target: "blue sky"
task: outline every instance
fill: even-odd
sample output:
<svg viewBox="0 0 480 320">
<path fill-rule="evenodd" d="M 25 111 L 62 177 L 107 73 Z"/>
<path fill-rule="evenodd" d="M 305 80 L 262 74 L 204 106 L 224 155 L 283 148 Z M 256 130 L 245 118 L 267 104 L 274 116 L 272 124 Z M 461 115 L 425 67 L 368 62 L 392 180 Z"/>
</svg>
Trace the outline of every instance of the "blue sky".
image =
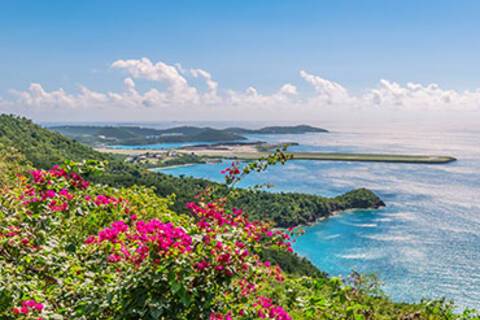
<svg viewBox="0 0 480 320">
<path fill-rule="evenodd" d="M 377 85 L 381 78 L 403 84 L 410 82 L 425 84 L 435 83 L 443 88 L 461 91 L 480 88 L 480 36 L 480 1 L 412 0 L 392 1 L 385 0 L 289 1 L 276 0 L 210 1 L 57 1 L 3 1 L 0 6 L 0 95 L 9 100 L 9 89 L 24 90 L 32 83 L 41 83 L 45 90 L 64 89 L 69 92 L 75 92 L 80 84 L 100 92 L 121 90 L 124 74 L 111 68 L 112 63 L 120 59 L 139 59 L 146 56 L 154 63 L 160 61 L 170 65 L 178 63 L 187 68 L 200 68 L 208 71 L 222 87 L 241 91 L 250 86 L 270 95 L 284 84 L 293 82 L 299 90 L 313 91 L 309 85 L 299 80 L 299 71 L 304 70 L 344 86 L 353 94 L 359 94 Z M 147 86 L 139 78 L 136 86 Z"/>
</svg>

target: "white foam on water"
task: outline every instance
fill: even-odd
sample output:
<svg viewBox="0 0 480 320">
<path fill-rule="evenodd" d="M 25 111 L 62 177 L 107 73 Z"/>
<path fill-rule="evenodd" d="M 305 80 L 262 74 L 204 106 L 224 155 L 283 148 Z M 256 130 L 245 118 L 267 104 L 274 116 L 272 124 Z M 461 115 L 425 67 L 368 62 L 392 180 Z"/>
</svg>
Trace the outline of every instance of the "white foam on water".
<svg viewBox="0 0 480 320">
<path fill-rule="evenodd" d="M 348 222 L 344 221 L 343 224 L 348 225 L 355 227 L 362 228 L 374 228 L 378 226 L 378 224 L 374 223 L 356 223 Z"/>
<path fill-rule="evenodd" d="M 382 258 L 386 256 L 383 254 L 378 250 L 368 250 L 364 251 L 354 250 L 349 253 L 341 254 L 337 254 L 336 256 L 342 259 L 351 260 L 374 260 Z"/>
<path fill-rule="evenodd" d="M 332 240 L 340 237 L 342 235 L 340 234 L 331 234 L 333 235 L 328 235 L 323 237 L 324 240 Z"/>
<path fill-rule="evenodd" d="M 366 238 L 372 240 L 381 241 L 402 242 L 414 243 L 415 239 L 411 235 L 401 234 L 368 234 L 366 235 L 361 235 L 361 237 Z"/>
</svg>

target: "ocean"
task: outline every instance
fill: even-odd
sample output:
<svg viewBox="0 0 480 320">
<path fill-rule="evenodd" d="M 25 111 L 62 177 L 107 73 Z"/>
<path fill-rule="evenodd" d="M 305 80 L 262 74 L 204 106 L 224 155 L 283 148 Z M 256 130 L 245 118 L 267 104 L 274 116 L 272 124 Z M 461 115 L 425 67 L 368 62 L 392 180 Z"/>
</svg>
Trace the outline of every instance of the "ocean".
<svg viewBox="0 0 480 320">
<path fill-rule="evenodd" d="M 316 266 L 332 275 L 346 276 L 353 270 L 363 273 L 375 273 L 383 283 L 383 290 L 396 301 L 418 301 L 422 298 L 441 298 L 453 299 L 459 308 L 470 307 L 480 308 L 480 130 L 461 128 L 440 129 L 422 128 L 367 128 L 358 129 L 342 128 L 326 134 L 322 133 L 294 135 L 264 135 L 248 136 L 252 140 L 261 140 L 271 142 L 297 142 L 301 144 L 290 150 L 345 152 L 449 155 L 458 158 L 456 162 L 438 165 L 352 162 L 310 161 L 292 161 L 249 176 L 241 183 L 243 187 L 265 183 L 272 184 L 271 192 L 290 191 L 311 193 L 326 196 L 335 196 L 355 188 L 366 187 L 377 193 L 385 202 L 387 207 L 377 210 L 365 210 L 346 212 L 305 228 L 305 234 L 298 239 L 294 247 L 299 254 L 309 258 Z M 162 172 L 177 176 L 185 175 L 222 181 L 221 170 L 229 163 L 216 163 L 161 169 Z"/>
</svg>

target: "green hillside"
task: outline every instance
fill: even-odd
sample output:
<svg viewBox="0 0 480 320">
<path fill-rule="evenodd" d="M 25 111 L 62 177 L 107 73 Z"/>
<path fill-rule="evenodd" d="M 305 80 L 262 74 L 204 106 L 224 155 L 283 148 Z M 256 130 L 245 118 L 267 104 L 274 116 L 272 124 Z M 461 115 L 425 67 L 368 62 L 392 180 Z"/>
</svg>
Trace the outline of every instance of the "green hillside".
<svg viewBox="0 0 480 320">
<path fill-rule="evenodd" d="M 93 145 L 141 145 L 161 143 L 199 142 L 241 141 L 246 138 L 233 132 L 208 128 L 189 127 L 187 126 L 168 129 L 157 129 L 129 126 L 53 126 L 51 129 L 79 141 Z"/>
</svg>

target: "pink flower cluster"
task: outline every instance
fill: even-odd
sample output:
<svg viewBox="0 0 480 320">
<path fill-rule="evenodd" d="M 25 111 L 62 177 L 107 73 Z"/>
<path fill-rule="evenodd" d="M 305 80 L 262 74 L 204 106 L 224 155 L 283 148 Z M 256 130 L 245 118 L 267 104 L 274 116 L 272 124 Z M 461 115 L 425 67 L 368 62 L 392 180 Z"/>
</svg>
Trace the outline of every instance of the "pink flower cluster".
<svg viewBox="0 0 480 320">
<path fill-rule="evenodd" d="M 21 303 L 21 307 L 15 307 L 12 309 L 12 313 L 16 315 L 27 315 L 33 313 L 41 313 L 45 306 L 41 303 L 39 303 L 32 299 L 33 300 L 26 300 Z M 37 318 L 37 320 L 41 320 L 43 318 L 39 317 L 41 318 Z"/>
<path fill-rule="evenodd" d="M 23 202 L 23 204 L 27 206 L 31 204 L 40 203 L 40 202 L 45 203 L 50 210 L 54 212 L 59 212 L 68 210 L 69 206 L 68 201 L 71 201 L 73 199 L 73 195 L 69 191 L 65 189 L 60 190 L 58 193 L 54 190 L 50 189 L 44 190 L 36 190 L 29 186 L 24 193 L 20 198 Z"/>
<path fill-rule="evenodd" d="M 36 250 L 40 247 L 35 246 L 32 240 L 31 234 L 24 229 L 17 226 L 8 226 L 6 231 L 0 232 L 0 239 L 4 238 L 8 238 L 7 244 L 11 247 L 16 247 L 21 246 L 23 249 Z"/>
<path fill-rule="evenodd" d="M 231 232 L 235 228 L 239 228 L 243 235 L 244 226 L 249 224 L 248 219 L 242 215 L 242 211 L 235 209 L 230 213 L 226 212 L 221 206 L 214 203 L 210 203 L 206 205 L 201 205 L 192 202 L 187 204 L 187 208 L 198 218 L 197 226 L 200 230 L 200 234 L 208 254 L 206 258 L 195 264 L 196 269 L 200 271 L 207 269 L 212 268 L 217 272 L 225 275 L 231 278 L 236 272 L 248 270 L 248 265 L 245 260 L 251 255 L 245 244 L 241 241 L 237 241 L 232 244 L 226 244 L 216 239 L 219 235 Z"/>
<path fill-rule="evenodd" d="M 72 172 L 68 174 L 68 178 L 70 179 L 70 184 L 75 188 L 82 189 L 86 189 L 90 186 L 89 182 L 82 178 L 81 176 L 74 172 Z"/>
<path fill-rule="evenodd" d="M 38 204 L 45 205 L 51 212 L 65 212 L 77 204 L 72 203 L 75 199 L 75 192 L 78 190 L 86 190 L 89 186 L 89 182 L 83 179 L 78 173 L 66 171 L 57 165 L 49 170 L 34 170 L 30 172 L 32 183 L 26 185 L 20 198 L 24 205 L 28 207 L 31 205 L 30 209 L 38 208 Z M 114 206 L 121 205 L 126 206 L 126 201 L 123 199 L 101 194 L 96 196 L 86 195 L 81 199 L 88 202 L 86 203 L 100 207 Z M 63 187 L 58 191 L 59 186 Z"/>
<path fill-rule="evenodd" d="M 232 162 L 231 166 L 221 171 L 221 175 L 222 173 L 225 177 L 225 180 L 227 184 L 232 184 L 236 182 L 240 179 L 240 176 L 241 172 L 238 166 L 238 163 Z"/>
<path fill-rule="evenodd" d="M 233 320 L 231 313 L 232 312 L 230 312 L 225 315 L 224 315 L 220 313 L 211 313 L 209 317 L 209 320 Z"/>
<path fill-rule="evenodd" d="M 123 199 L 110 196 L 102 195 L 97 195 L 93 201 L 96 204 L 94 205 L 100 206 L 117 205 L 124 201 L 123 200 Z M 91 197 L 90 199 L 87 200 L 91 200 Z"/>
<path fill-rule="evenodd" d="M 52 184 L 52 178 L 63 178 L 67 179 L 74 188 L 86 189 L 89 185 L 89 182 L 83 179 L 80 175 L 75 172 L 68 172 L 59 166 L 55 165 L 49 170 L 34 170 L 29 172 L 31 176 L 34 184 L 40 185 L 47 184 Z"/>
<path fill-rule="evenodd" d="M 257 316 L 262 319 L 288 320 L 292 320 L 291 316 L 280 306 L 275 305 L 272 303 L 272 299 L 266 297 L 260 296 L 254 306 L 258 308 L 257 312 Z"/>
<path fill-rule="evenodd" d="M 241 173 L 237 163 L 233 162 L 232 162 L 230 167 L 228 167 L 222 170 L 221 173 L 222 174 L 227 175 L 231 177 L 234 177 L 240 174 Z"/>
<path fill-rule="evenodd" d="M 89 236 L 85 241 L 86 244 L 90 244 L 106 242 L 114 244 L 119 244 L 119 246 L 112 246 L 108 261 L 113 263 L 118 262 L 123 260 L 139 264 L 145 260 L 148 256 L 156 255 L 157 259 L 175 252 L 184 253 L 191 251 L 192 239 L 182 228 L 176 227 L 171 222 L 165 223 L 157 219 L 153 219 L 148 221 L 137 221 L 133 227 L 129 227 L 124 221 L 117 221 L 112 223 L 111 226 L 100 231 L 97 236 Z"/>
<path fill-rule="evenodd" d="M 282 320 L 292 320 L 292 318 L 284 308 L 280 306 L 273 304 L 272 299 L 263 296 L 259 296 L 256 301 L 253 305 L 257 317 L 261 319 Z M 224 314 L 217 312 L 212 312 L 209 317 L 209 320 L 233 320 L 233 315 L 231 311 Z M 245 312 L 242 308 L 238 313 L 238 316 L 241 317 L 246 316 Z M 249 320 L 252 317 L 248 317 Z"/>
<path fill-rule="evenodd" d="M 20 234 L 21 233 L 21 229 L 19 227 L 15 226 L 9 226 L 7 227 L 8 231 L 4 233 L 1 233 L 0 231 L 0 237 L 2 236 L 10 238 L 14 237 Z"/>
<path fill-rule="evenodd" d="M 257 221 L 249 221 L 248 217 L 244 215 L 242 209 L 233 208 L 229 214 L 221 205 L 214 203 L 209 203 L 205 205 L 201 205 L 194 202 L 189 202 L 186 206 L 198 220 L 197 226 L 208 234 L 213 234 L 225 231 L 225 228 L 231 227 L 242 228 L 242 231 L 252 240 L 257 242 L 267 238 L 273 241 L 275 245 L 286 248 L 286 250 L 292 252 L 291 243 L 290 244 L 291 236 L 280 230 L 272 231 L 267 224 Z M 216 230 L 216 226 L 222 228 L 222 230 Z"/>
<path fill-rule="evenodd" d="M 211 228 L 212 224 L 217 225 L 221 227 L 225 225 L 233 226 L 237 226 L 246 220 L 241 218 L 242 210 L 238 209 L 233 209 L 231 214 L 229 214 L 223 210 L 224 209 L 214 203 L 209 203 L 206 205 L 200 205 L 194 202 L 190 202 L 185 205 L 192 213 L 194 215 L 199 218 L 197 225 L 202 229 L 209 231 L 214 230 Z"/>
<path fill-rule="evenodd" d="M 19 197 L 25 206 L 34 205 L 38 203 L 44 204 L 53 212 L 63 212 L 69 210 L 69 202 L 73 200 L 74 196 L 70 190 L 81 189 L 85 189 L 89 187 L 89 182 L 85 180 L 75 172 L 68 172 L 57 165 L 48 170 L 36 170 L 30 171 L 31 180 L 32 184 L 27 184 L 24 189 L 23 194 Z M 67 186 L 57 191 L 59 179 L 62 179 Z"/>
<path fill-rule="evenodd" d="M 245 214 L 239 209 L 226 210 L 221 202 L 209 203 L 205 204 L 201 202 L 197 203 L 187 203 L 187 207 L 197 219 L 197 226 L 200 230 L 205 248 L 209 254 L 194 266 L 201 272 L 205 270 L 214 270 L 218 273 L 231 277 L 236 276 L 235 284 L 240 288 L 240 296 L 247 297 L 252 296 L 257 290 L 256 282 L 273 279 L 280 282 L 285 279 L 279 266 L 273 265 L 268 261 L 262 262 L 257 254 L 250 251 L 258 242 L 262 242 L 265 246 L 271 245 L 278 246 L 291 250 L 290 235 L 279 230 L 271 230 L 268 224 L 257 221 L 251 222 Z M 263 297 L 259 297 L 253 306 L 257 317 L 279 320 L 290 320 L 291 318 L 282 307 L 274 305 L 270 299 Z M 231 311 L 225 314 L 213 312 L 210 316 L 210 320 L 232 320 L 234 315 Z M 222 243 L 219 239 L 225 234 L 235 234 L 239 237 L 233 242 Z M 241 311 L 234 316 L 243 317 L 245 312 Z M 252 273 L 252 268 L 263 271 Z"/>
</svg>

